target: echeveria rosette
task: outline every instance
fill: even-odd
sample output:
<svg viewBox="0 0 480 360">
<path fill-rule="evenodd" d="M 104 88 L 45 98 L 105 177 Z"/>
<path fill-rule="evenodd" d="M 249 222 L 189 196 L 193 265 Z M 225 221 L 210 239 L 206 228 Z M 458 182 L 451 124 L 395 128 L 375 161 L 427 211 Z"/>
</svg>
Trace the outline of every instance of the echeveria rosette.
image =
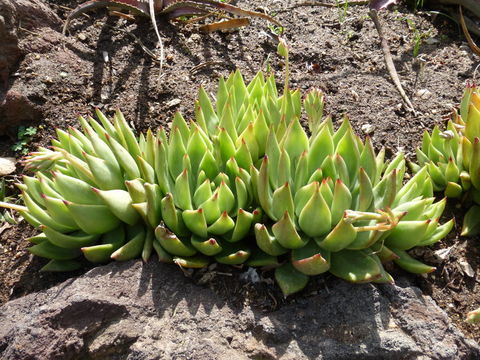
<svg viewBox="0 0 480 360">
<path fill-rule="evenodd" d="M 307 283 L 308 277 L 328 271 L 339 277 L 352 282 L 391 282 L 392 278 L 382 266 L 382 262 L 394 260 L 401 268 L 416 273 L 426 273 L 435 269 L 411 258 L 406 251 L 414 247 L 433 244 L 445 236 L 453 227 L 453 220 L 440 226 L 439 219 L 445 205 L 445 200 L 434 203 L 432 183 L 425 169 L 421 171 L 404 185 L 405 162 L 403 154 L 399 154 L 390 162 L 384 163 L 384 150 L 376 155 L 369 138 L 364 143 L 355 135 L 346 117 L 337 131 L 334 131 L 330 118 L 318 125 L 310 138 L 296 120 L 292 121 L 284 135 L 279 141 L 275 132 L 270 130 L 266 146 L 266 154 L 259 169 L 251 167 L 251 173 L 258 200 L 269 221 L 255 225 L 255 234 L 258 247 L 268 255 L 279 256 L 289 261 L 276 270 L 276 278 L 285 295 L 301 290 Z"/>
<path fill-rule="evenodd" d="M 167 253 L 173 256 L 172 260 L 186 266 L 198 267 L 207 265 L 209 261 L 207 257 L 214 257 L 217 262 L 232 264 L 244 263 L 253 251 L 244 241 L 253 224 L 261 215 L 261 210 L 254 207 L 250 174 L 238 164 L 244 162 L 253 163 L 245 144 L 240 144 L 237 150 L 234 142 L 224 128 L 219 129 L 213 140 L 208 135 L 208 124 L 205 131 L 196 123 L 187 124 L 181 115 L 177 114 L 172 124 L 168 142 L 159 141 L 155 151 L 155 181 L 144 185 L 145 193 L 134 189 L 141 189 L 141 183 L 126 182 L 132 194 L 136 193 L 134 207 L 140 212 L 147 223 L 154 227 L 158 244 L 156 248 L 164 250 L 163 258 L 168 259 Z M 151 220 L 152 214 L 156 214 Z"/>
<path fill-rule="evenodd" d="M 246 262 L 252 250 L 242 241 L 250 231 L 252 225 L 261 215 L 261 210 L 253 208 L 253 198 L 249 172 L 239 166 L 236 160 L 242 161 L 249 152 L 245 145 L 243 151 L 235 151 L 235 145 L 226 131 L 220 128 L 214 142 L 196 123 L 187 124 L 180 114 L 176 114 L 169 135 L 162 128 L 155 134 L 151 131 L 136 137 L 120 112 L 116 114 L 112 124 L 98 111 L 100 123 L 91 118 L 87 120 L 79 118 L 84 132 L 71 128 L 68 132 L 57 130 L 58 139 L 52 141 L 53 149 L 35 153 L 26 159 L 26 166 L 37 169 L 35 177 L 25 177 L 25 184 L 18 185 L 25 191 L 23 196 L 26 208 L 21 211 L 29 222 L 41 228 L 47 240 L 41 247 L 47 247 L 53 253 L 53 246 L 72 248 L 71 259 L 53 258 L 59 271 L 62 260 L 65 269 L 73 267 L 72 259 L 81 255 L 80 249 L 89 261 L 104 262 L 111 258 L 123 260 L 141 255 L 146 261 L 154 248 L 162 261 L 174 261 L 184 266 L 199 267 L 208 265 L 212 256 L 219 262 L 234 264 Z M 125 247 L 119 240 L 118 230 L 125 228 L 127 234 Z M 47 258 L 48 251 L 39 252 L 35 245 L 30 251 Z M 44 270 L 53 268 L 48 265 Z M 227 160 L 218 162 L 218 158 Z M 117 240 L 111 245 L 111 239 Z"/>
<path fill-rule="evenodd" d="M 87 260 L 97 263 L 105 262 L 111 259 L 125 260 L 141 256 L 148 257 L 153 231 L 144 227 L 139 214 L 133 207 L 133 203 L 124 181 L 146 175 L 143 161 L 139 155 L 145 150 L 137 139 L 120 112 L 116 113 L 112 123 L 97 110 L 100 123 L 91 118 L 79 118 L 83 131 L 71 127 L 66 131 L 57 129 L 58 138 L 53 140 L 51 149 L 42 148 L 25 159 L 26 169 L 34 170 L 34 176 L 23 176 L 23 183 L 18 184 L 25 207 L 18 209 L 28 222 L 41 230 L 41 234 L 30 239 L 35 245 L 28 249 L 34 254 L 52 260 L 41 270 L 50 271 L 61 271 L 72 270 L 81 266 L 79 260 L 83 255 Z"/>
<path fill-rule="evenodd" d="M 31 240 L 45 243 L 31 248 L 33 253 L 52 259 L 52 265 L 45 266 L 44 270 L 70 270 L 79 266 L 75 259 L 83 253 L 88 260 L 95 262 L 107 262 L 119 247 L 133 239 L 136 246 L 126 246 L 116 258 L 124 259 L 138 256 L 141 251 L 145 260 L 154 248 L 162 260 L 178 262 L 185 266 L 207 265 L 207 258 L 196 254 L 216 256 L 217 261 L 229 263 L 245 262 L 251 252 L 242 240 L 249 233 L 252 223 L 261 217 L 261 210 L 252 207 L 253 196 L 248 169 L 263 156 L 266 132 L 269 126 L 285 132 L 287 122 L 292 116 L 300 113 L 299 91 L 289 91 L 287 95 L 279 97 L 272 76 L 265 81 L 262 72 L 247 86 L 238 70 L 225 81 L 221 81 L 216 106 L 220 110 L 217 116 L 205 91 L 201 88 L 196 110 L 197 123 L 188 124 L 180 114 L 175 115 L 169 136 L 162 128 L 155 135 L 150 131 L 137 137 L 119 111 L 111 122 L 97 110 L 98 120 L 79 118 L 82 129 L 57 130 L 58 139 L 52 140 L 52 149 L 42 148 L 25 159 L 26 168 L 36 172 L 35 177 L 24 177 L 25 183 L 20 185 L 26 207 L 17 207 L 31 224 L 42 229 L 45 233 Z M 148 230 L 132 232 L 131 236 L 119 236 L 118 231 L 136 227 L 142 220 Z M 256 265 L 266 262 L 259 256 L 254 256 L 252 260 Z M 61 246 L 73 249 L 65 254 Z M 151 238 L 154 228 L 157 240 Z M 268 114 L 268 122 L 263 114 Z"/>
<path fill-rule="evenodd" d="M 480 233 L 480 194 L 480 145 L 479 141 L 480 133 L 480 90 L 474 86 L 467 86 L 461 101 L 459 114 L 456 110 L 452 119 L 448 122 L 446 131 L 441 132 L 436 125 L 431 134 L 426 131 L 423 136 L 422 146 L 416 150 L 418 164 L 411 164 L 412 170 L 417 171 L 423 167 L 427 168 L 433 183 L 434 191 L 443 191 L 446 197 L 462 199 L 468 202 L 472 201 L 476 204 L 471 207 L 464 218 L 462 236 L 472 236 Z"/>
<path fill-rule="evenodd" d="M 221 148 L 229 151 L 217 154 L 222 162 L 228 161 L 231 156 L 235 156 L 239 166 L 248 170 L 251 164 L 258 167 L 259 161 L 264 155 L 269 129 L 273 128 L 278 137 L 281 138 L 293 120 L 300 118 L 302 107 L 301 94 L 299 90 L 292 90 L 285 86 L 283 95 L 279 96 L 274 76 L 270 75 L 266 79 L 262 72 L 258 73 L 250 83 L 245 84 L 241 74 L 238 70 L 225 80 L 221 77 L 216 97 L 216 101 L 214 105 L 203 88 L 200 89 L 199 98 L 195 105 L 196 125 L 215 142 L 223 141 Z M 312 127 L 323 115 L 323 99 L 320 93 L 319 97 L 307 97 L 304 102 L 306 112 Z M 229 140 L 227 145 L 227 139 L 225 135 L 229 135 Z"/>
<path fill-rule="evenodd" d="M 411 164 L 413 171 L 428 171 L 433 183 L 435 191 L 443 191 L 446 197 L 457 198 L 471 205 L 464 217 L 461 235 L 466 236 L 472 236 L 480 234 L 480 145 L 479 141 L 480 133 L 480 90 L 474 85 L 467 85 L 462 98 L 459 111 L 455 110 L 452 119 L 448 122 L 446 131 L 441 132 L 438 127 L 434 128 L 431 134 L 425 131 L 421 148 L 417 150 L 417 158 L 418 164 Z M 480 322 L 480 308 L 467 314 L 467 322 Z"/>
</svg>

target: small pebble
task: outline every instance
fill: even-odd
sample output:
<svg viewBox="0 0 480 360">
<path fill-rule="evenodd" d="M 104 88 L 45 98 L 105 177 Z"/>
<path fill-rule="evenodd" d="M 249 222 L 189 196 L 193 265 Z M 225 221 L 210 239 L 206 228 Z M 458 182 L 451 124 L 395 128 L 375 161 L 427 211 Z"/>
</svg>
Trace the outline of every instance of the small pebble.
<svg viewBox="0 0 480 360">
<path fill-rule="evenodd" d="M 425 43 L 429 45 L 438 44 L 440 41 L 436 38 L 430 37 L 432 38 L 428 38 L 424 40 Z"/>
<path fill-rule="evenodd" d="M 441 249 L 434 251 L 434 254 L 436 258 L 443 261 L 444 260 L 448 258 L 450 253 L 453 248 L 453 246 L 445 249 Z"/>
<path fill-rule="evenodd" d="M 365 124 L 361 126 L 361 130 L 367 135 L 368 135 L 374 132 L 375 130 L 375 126 L 371 124 Z"/>
<path fill-rule="evenodd" d="M 474 271 L 470 264 L 467 261 L 463 260 L 459 262 L 460 267 L 464 274 L 470 277 L 474 277 L 475 275 Z"/>
<path fill-rule="evenodd" d="M 354 100 L 355 101 L 359 101 L 359 97 L 360 98 L 358 94 L 355 90 L 352 89 L 351 92 L 352 97 Z"/>
<path fill-rule="evenodd" d="M 177 98 L 171 100 L 165 104 L 167 108 L 170 108 L 176 106 L 181 103 L 181 100 Z"/>
<path fill-rule="evenodd" d="M 420 97 L 422 99 L 427 99 L 431 97 L 432 93 L 427 89 L 421 89 L 417 91 L 416 96 Z"/>
</svg>

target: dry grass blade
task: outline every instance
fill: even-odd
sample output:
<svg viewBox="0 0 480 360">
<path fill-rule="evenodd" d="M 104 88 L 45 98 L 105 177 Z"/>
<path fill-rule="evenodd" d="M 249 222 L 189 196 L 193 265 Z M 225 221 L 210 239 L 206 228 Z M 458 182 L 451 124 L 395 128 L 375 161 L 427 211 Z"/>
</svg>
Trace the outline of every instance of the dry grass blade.
<svg viewBox="0 0 480 360">
<path fill-rule="evenodd" d="M 107 24 L 103 25 L 106 26 L 110 28 L 115 31 L 122 32 L 128 35 L 133 38 L 141 49 L 157 63 L 160 63 L 160 58 L 149 49 L 144 44 L 141 39 L 131 32 L 117 27 L 111 26 Z"/>
<path fill-rule="evenodd" d="M 200 31 L 209 33 L 210 32 L 214 32 L 214 31 L 231 29 L 249 25 L 250 23 L 249 19 L 247 18 L 234 18 L 236 19 L 231 19 L 227 20 L 204 25 L 199 28 Z"/>
<path fill-rule="evenodd" d="M 334 4 L 330 3 L 326 3 L 318 1 L 309 1 L 297 4 L 291 7 L 293 8 L 297 7 L 316 6 L 324 7 L 335 8 L 346 6 L 367 5 L 369 4 L 370 0 L 353 0 L 351 1 L 339 2 Z"/>
<path fill-rule="evenodd" d="M 277 25 L 278 26 L 283 26 L 279 21 L 268 15 L 260 12 L 243 9 L 236 6 L 231 5 L 227 3 L 217 3 L 216 1 L 208 0 L 202 0 L 198 2 L 193 0 L 192 3 L 199 3 L 206 6 L 211 6 L 215 9 L 220 10 L 233 14 L 241 16 L 247 16 L 261 18 Z"/>
<path fill-rule="evenodd" d="M 465 19 L 463 15 L 462 6 L 459 6 L 460 22 L 462 29 L 463 32 L 472 51 L 478 56 L 480 56 L 480 49 L 474 42 L 470 34 L 466 24 Z"/>
<path fill-rule="evenodd" d="M 480 2 L 477 0 L 437 0 L 439 3 L 447 5 L 458 5 L 463 7 L 467 9 L 473 13 L 471 14 L 477 15 L 475 16 L 480 17 Z"/>
</svg>

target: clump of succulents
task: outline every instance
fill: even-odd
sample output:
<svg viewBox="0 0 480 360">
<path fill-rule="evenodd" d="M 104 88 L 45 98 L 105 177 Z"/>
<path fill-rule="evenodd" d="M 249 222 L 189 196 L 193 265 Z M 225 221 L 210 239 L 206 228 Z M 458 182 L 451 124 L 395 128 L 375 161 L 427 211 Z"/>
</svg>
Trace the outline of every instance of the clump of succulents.
<svg viewBox="0 0 480 360">
<path fill-rule="evenodd" d="M 252 168 L 252 178 L 258 201 L 269 220 L 255 225 L 256 242 L 260 249 L 272 256 L 282 256 L 291 260 L 276 269 L 275 276 L 284 293 L 295 292 L 304 287 L 310 276 L 329 271 L 336 276 L 352 282 L 391 282 L 392 278 L 383 267 L 381 263 L 392 260 L 405 270 L 416 273 L 427 273 L 435 269 L 416 261 L 406 251 L 414 247 L 431 245 L 445 236 L 453 227 L 453 219 L 439 226 L 439 218 L 445 206 L 445 200 L 434 203 L 432 183 L 426 170 L 422 170 L 404 185 L 405 163 L 403 154 L 399 154 L 390 162 L 384 163 L 384 150 L 376 154 L 369 138 L 364 143 L 354 134 L 347 117 L 336 132 L 329 118 L 320 123 L 310 117 L 310 138 L 297 121 L 293 120 L 285 134 L 280 138 L 271 130 L 266 145 L 266 154 L 259 169 Z M 305 100 L 306 104 L 319 95 L 311 92 Z"/>
<path fill-rule="evenodd" d="M 447 123 L 447 130 L 442 132 L 436 125 L 431 134 L 425 131 L 421 147 L 416 149 L 418 164 L 411 164 L 412 170 L 417 171 L 422 167 L 426 168 L 432 180 L 434 191 L 443 191 L 446 197 L 461 199 L 466 203 L 473 203 L 464 217 L 461 235 L 466 236 L 472 236 L 480 234 L 480 110 L 480 90 L 474 85 L 467 85 L 461 101 L 459 112 L 455 109 L 451 120 Z M 467 314 L 467 322 L 480 322 L 480 308 Z"/>
<path fill-rule="evenodd" d="M 422 167 L 426 167 L 432 180 L 434 191 L 443 191 L 446 197 L 460 199 L 476 203 L 468 211 L 464 218 L 462 236 L 472 236 L 480 233 L 480 194 L 480 145 L 479 141 L 480 133 L 480 91 L 476 86 L 470 85 L 465 90 L 460 106 L 459 112 L 455 109 L 452 118 L 448 123 L 446 130 L 442 132 L 437 125 L 430 134 L 425 130 L 421 147 L 416 149 L 417 159 L 418 164 L 411 164 L 412 170 L 417 171 Z"/>
<path fill-rule="evenodd" d="M 40 230 L 41 234 L 30 239 L 35 245 L 29 249 L 34 254 L 51 260 L 42 270 L 63 271 L 79 268 L 81 257 L 95 263 L 142 257 L 146 262 L 154 250 L 161 261 L 173 262 L 183 267 L 205 267 L 212 261 L 228 264 L 274 267 L 277 281 L 285 295 L 300 291 L 306 284 L 309 277 L 328 271 L 341 278 L 354 282 L 393 282 L 381 264 L 392 260 L 405 270 L 415 273 L 426 273 L 435 269 L 412 258 L 406 251 L 417 246 L 428 246 L 442 239 L 452 228 L 454 220 L 438 224 L 446 201 L 433 202 L 434 185 L 425 166 L 404 185 L 405 161 L 402 153 L 385 163 L 383 148 L 377 155 L 369 138 L 365 142 L 355 135 L 347 117 L 335 132 L 331 118 L 323 119 L 323 94 L 318 90 L 311 90 L 302 101 L 310 136 L 301 126 L 302 102 L 300 91 L 288 87 L 288 54 L 282 42 L 278 51 L 287 58 L 287 74 L 283 94 L 279 96 L 274 78 L 260 73 L 247 85 L 239 71 L 220 81 L 215 103 L 202 88 L 195 106 L 195 121 L 187 122 L 179 113 L 174 116 L 169 133 L 162 129 L 137 136 L 118 110 L 111 122 L 98 110 L 98 120 L 79 118 L 82 129 L 59 130 L 51 148 L 42 148 L 25 159 L 26 168 L 34 171 L 34 176 L 25 176 L 20 188 L 25 206 L 0 204 L 18 210 L 28 222 Z"/>
</svg>

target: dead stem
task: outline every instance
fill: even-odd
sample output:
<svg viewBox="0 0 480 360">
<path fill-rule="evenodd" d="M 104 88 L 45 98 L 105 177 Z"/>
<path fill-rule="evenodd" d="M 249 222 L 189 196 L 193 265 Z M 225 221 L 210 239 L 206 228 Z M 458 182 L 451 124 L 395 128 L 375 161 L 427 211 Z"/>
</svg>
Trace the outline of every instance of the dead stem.
<svg viewBox="0 0 480 360">
<path fill-rule="evenodd" d="M 155 15 L 154 2 L 154 0 L 149 0 L 149 10 L 152 23 L 155 32 L 159 42 L 160 50 L 160 68 L 158 78 L 158 82 L 160 83 L 163 68 L 164 54 L 164 49 L 163 44 L 158 28 Z"/>
<path fill-rule="evenodd" d="M 118 27 L 113 26 L 106 24 L 103 25 L 107 27 L 108 27 L 115 31 L 122 32 L 132 37 L 137 43 L 144 52 L 152 58 L 152 60 L 158 63 L 160 62 L 160 60 L 158 56 L 154 54 L 151 50 L 146 47 L 141 40 L 141 39 L 131 32 L 127 30 L 122 29 Z"/>
<path fill-rule="evenodd" d="M 474 43 L 473 39 L 472 39 L 466 24 L 465 19 L 463 15 L 462 6 L 459 6 L 460 24 L 465 37 L 466 37 L 469 46 L 472 51 L 478 56 L 480 56 L 480 48 Z"/>
<path fill-rule="evenodd" d="M 416 112 L 410 100 L 404 90 L 402 86 L 397 72 L 391 55 L 388 43 L 383 33 L 383 29 L 380 23 L 376 10 L 372 9 L 368 12 L 373 21 L 378 33 L 381 43 L 382 50 L 384 55 L 386 66 L 390 76 L 402 98 L 409 109 L 416 117 Z"/>
<path fill-rule="evenodd" d="M 202 63 L 201 63 L 191 68 L 189 71 L 192 74 L 194 74 L 206 67 L 214 65 L 221 65 L 225 63 L 222 61 L 207 61 Z"/>
<path fill-rule="evenodd" d="M 332 8 L 336 8 L 340 7 L 349 6 L 367 5 L 369 4 L 369 0 L 352 0 L 354 1 L 349 1 L 339 2 L 334 4 L 330 3 L 326 3 L 318 1 L 308 1 L 301 3 L 296 4 L 289 8 L 281 11 L 286 11 L 292 9 L 300 7 L 315 6 L 325 7 Z"/>
<path fill-rule="evenodd" d="M 0 208 L 5 208 L 14 210 L 19 211 L 24 211 L 28 212 L 28 208 L 24 206 L 0 201 Z"/>
</svg>

